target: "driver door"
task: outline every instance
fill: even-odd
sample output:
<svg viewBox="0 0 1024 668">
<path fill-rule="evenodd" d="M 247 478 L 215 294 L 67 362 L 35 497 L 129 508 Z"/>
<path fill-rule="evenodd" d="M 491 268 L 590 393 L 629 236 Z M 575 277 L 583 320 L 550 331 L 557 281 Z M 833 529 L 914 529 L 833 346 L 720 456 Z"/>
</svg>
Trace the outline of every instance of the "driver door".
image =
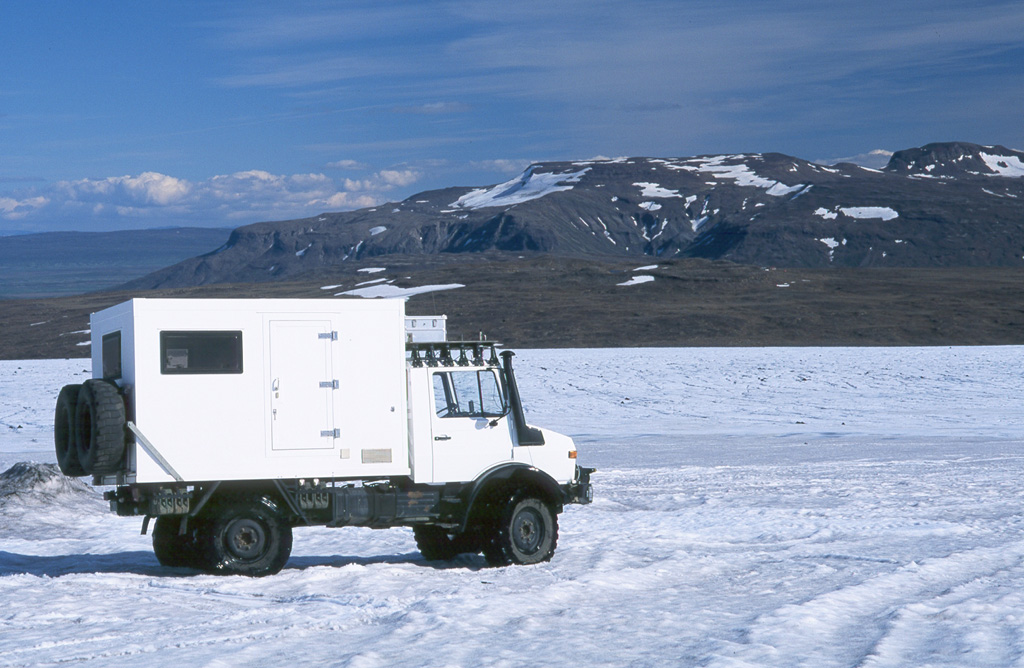
<svg viewBox="0 0 1024 668">
<path fill-rule="evenodd" d="M 493 465 L 513 460 L 512 422 L 508 418 L 507 401 L 497 373 L 494 369 L 479 370 L 444 368 L 431 373 L 435 407 L 431 422 L 433 439 L 433 478 L 435 482 L 471 481 Z"/>
</svg>

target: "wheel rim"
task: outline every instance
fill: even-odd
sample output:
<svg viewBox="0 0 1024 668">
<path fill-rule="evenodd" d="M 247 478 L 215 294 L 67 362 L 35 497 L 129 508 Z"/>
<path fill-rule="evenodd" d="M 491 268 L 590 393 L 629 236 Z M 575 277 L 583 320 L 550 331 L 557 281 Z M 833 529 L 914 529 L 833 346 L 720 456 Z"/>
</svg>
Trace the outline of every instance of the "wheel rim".
<svg viewBox="0 0 1024 668">
<path fill-rule="evenodd" d="M 531 554 L 537 551 L 544 538 L 544 525 L 539 513 L 535 509 L 527 508 L 517 513 L 513 521 L 512 530 L 512 539 L 517 550 L 524 554 Z"/>
<path fill-rule="evenodd" d="M 265 528 L 258 522 L 248 518 L 240 518 L 232 522 L 228 528 L 226 537 L 227 549 L 234 557 L 244 560 L 252 560 L 257 559 L 264 553 L 267 541 Z"/>
</svg>

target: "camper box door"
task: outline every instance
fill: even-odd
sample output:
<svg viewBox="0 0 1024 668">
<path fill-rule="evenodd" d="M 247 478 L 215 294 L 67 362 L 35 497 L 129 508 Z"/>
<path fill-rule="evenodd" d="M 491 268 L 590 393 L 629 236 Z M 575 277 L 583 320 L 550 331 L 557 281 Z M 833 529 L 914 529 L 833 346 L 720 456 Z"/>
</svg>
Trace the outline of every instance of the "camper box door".
<svg viewBox="0 0 1024 668">
<path fill-rule="evenodd" d="M 323 449 L 334 448 L 335 431 L 333 394 L 337 386 L 333 371 L 331 321 L 305 321 L 271 320 L 269 324 L 270 362 L 268 368 L 267 389 L 270 394 L 271 426 L 271 447 L 275 451 Z"/>
</svg>

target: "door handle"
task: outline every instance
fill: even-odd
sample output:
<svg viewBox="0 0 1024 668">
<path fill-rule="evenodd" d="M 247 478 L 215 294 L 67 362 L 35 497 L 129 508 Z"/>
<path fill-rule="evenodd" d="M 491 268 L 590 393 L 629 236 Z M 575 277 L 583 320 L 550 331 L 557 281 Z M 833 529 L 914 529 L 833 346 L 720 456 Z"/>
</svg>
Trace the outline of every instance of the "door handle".
<svg viewBox="0 0 1024 668">
<path fill-rule="evenodd" d="M 434 437 L 435 442 L 436 441 L 444 441 L 451 440 L 451 437 L 447 435 L 440 435 Z"/>
</svg>

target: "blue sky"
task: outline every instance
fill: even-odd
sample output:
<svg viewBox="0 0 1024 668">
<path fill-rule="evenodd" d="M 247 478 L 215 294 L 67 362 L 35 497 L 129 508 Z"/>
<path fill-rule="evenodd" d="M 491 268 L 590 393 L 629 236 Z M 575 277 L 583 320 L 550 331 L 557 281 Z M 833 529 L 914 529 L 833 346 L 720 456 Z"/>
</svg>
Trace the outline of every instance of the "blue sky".
<svg viewBox="0 0 1024 668">
<path fill-rule="evenodd" d="M 777 151 L 816 161 L 955 140 L 1024 148 L 1024 3 L 1013 2 L 837 2 L 522 0 L 514 2 L 59 2 L 10 0 L 0 4 L 0 234 L 64 229 L 101 230 L 177 225 L 234 226 L 368 206 L 437 187 L 485 185 L 505 180 L 534 161 L 632 155 L 673 157 L 712 153 Z"/>
</svg>

